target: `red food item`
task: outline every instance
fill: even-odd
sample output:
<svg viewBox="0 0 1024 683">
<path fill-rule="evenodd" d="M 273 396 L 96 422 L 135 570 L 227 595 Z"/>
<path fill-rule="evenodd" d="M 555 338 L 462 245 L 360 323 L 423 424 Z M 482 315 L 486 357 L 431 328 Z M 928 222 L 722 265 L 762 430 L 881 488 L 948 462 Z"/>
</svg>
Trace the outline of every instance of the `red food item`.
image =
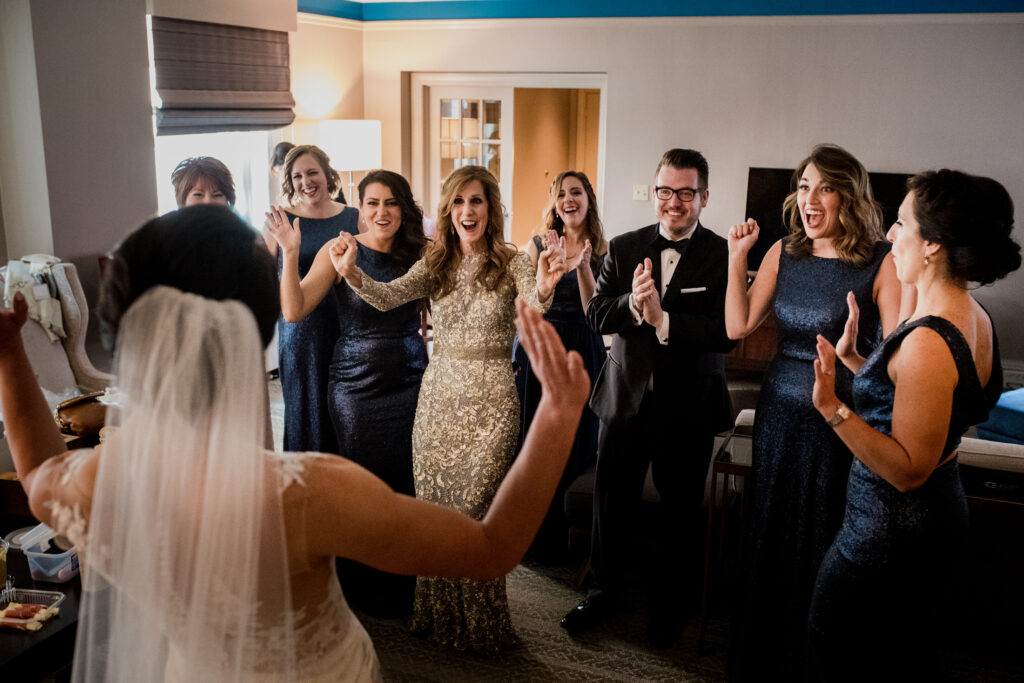
<svg viewBox="0 0 1024 683">
<path fill-rule="evenodd" d="M 39 612 L 47 608 L 43 605 L 37 604 L 25 604 L 13 603 L 3 610 L 2 616 L 7 618 L 28 619 L 33 617 Z"/>
<path fill-rule="evenodd" d="M 39 630 L 45 621 L 58 613 L 57 608 L 49 608 L 45 605 L 33 603 L 12 603 L 0 611 L 0 625 L 20 630 L 34 631 Z M 13 620 L 21 620 L 21 623 L 13 623 Z"/>
</svg>

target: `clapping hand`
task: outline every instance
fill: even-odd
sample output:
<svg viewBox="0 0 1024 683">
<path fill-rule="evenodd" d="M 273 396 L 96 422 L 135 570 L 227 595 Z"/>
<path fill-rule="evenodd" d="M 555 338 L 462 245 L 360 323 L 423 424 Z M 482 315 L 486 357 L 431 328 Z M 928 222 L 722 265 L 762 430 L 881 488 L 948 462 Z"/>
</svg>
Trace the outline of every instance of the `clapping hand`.
<svg viewBox="0 0 1024 683">
<path fill-rule="evenodd" d="M 287 253 L 297 253 L 301 243 L 301 234 L 299 228 L 299 218 L 295 218 L 293 225 L 289 224 L 284 210 L 277 206 L 271 206 L 271 210 L 265 213 L 267 230 L 278 243 L 282 250 Z"/>
<path fill-rule="evenodd" d="M 843 334 L 836 344 L 835 352 L 839 358 L 851 371 L 856 372 L 863 364 L 865 359 L 858 352 L 856 346 L 859 328 L 859 309 L 855 296 L 852 291 L 847 293 L 848 318 L 844 328 Z"/>
<path fill-rule="evenodd" d="M 329 254 L 333 265 L 338 274 L 357 287 L 361 286 L 361 280 L 356 263 L 358 249 L 355 237 L 348 232 L 340 232 L 338 238 L 334 240 L 329 249 Z M 358 278 L 360 282 L 352 282 Z"/>
<path fill-rule="evenodd" d="M 745 256 L 756 243 L 759 233 L 759 227 L 756 221 L 749 217 L 746 222 L 733 225 L 729 231 L 727 240 L 729 255 L 741 256 Z"/>
<path fill-rule="evenodd" d="M 823 415 L 833 415 L 840 402 L 835 393 L 835 362 L 836 358 L 835 349 L 825 337 L 819 334 L 817 338 L 817 348 L 818 357 L 813 363 L 815 379 L 812 392 L 812 402 L 815 408 Z"/>
<path fill-rule="evenodd" d="M 663 310 L 661 306 L 660 295 L 653 277 L 653 266 L 650 258 L 645 258 L 642 271 L 639 266 L 634 275 L 632 292 L 636 305 L 642 312 L 643 320 L 657 329 L 662 324 Z"/>
<path fill-rule="evenodd" d="M 577 269 L 583 266 L 589 267 L 589 265 L 592 253 L 592 246 L 590 241 L 588 238 L 584 243 L 583 248 L 578 252 L 576 256 L 571 259 L 567 259 L 565 268 L 567 273 L 570 270 Z"/>
<path fill-rule="evenodd" d="M 545 239 L 545 248 L 538 256 L 538 264 L 536 278 L 538 300 L 545 301 L 551 296 L 556 285 L 566 271 L 566 264 L 564 238 L 559 236 L 555 230 L 549 230 Z"/>
<path fill-rule="evenodd" d="M 590 394 L 590 381 L 579 353 L 575 351 L 566 351 L 558 334 L 552 325 L 543 319 L 541 314 L 526 304 L 521 298 L 516 298 L 516 324 L 519 342 L 528 355 L 531 369 L 542 386 L 542 406 L 545 401 L 551 406 L 581 411 Z"/>
<path fill-rule="evenodd" d="M 15 344 L 21 343 L 20 331 L 27 319 L 28 305 L 24 297 L 20 292 L 16 292 L 13 297 L 12 308 L 7 310 L 0 310 L 0 352 L 6 353 Z"/>
</svg>

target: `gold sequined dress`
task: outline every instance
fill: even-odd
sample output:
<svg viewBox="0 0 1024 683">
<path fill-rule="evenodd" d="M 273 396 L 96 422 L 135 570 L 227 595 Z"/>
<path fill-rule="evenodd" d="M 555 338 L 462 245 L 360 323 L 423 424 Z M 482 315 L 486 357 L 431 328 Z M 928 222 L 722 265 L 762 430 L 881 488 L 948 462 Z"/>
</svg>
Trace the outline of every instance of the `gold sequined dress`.
<svg viewBox="0 0 1024 683">
<path fill-rule="evenodd" d="M 464 259 L 455 290 L 431 302 L 435 346 L 419 392 L 412 438 L 416 497 L 453 508 L 478 519 L 483 518 L 511 462 L 518 433 L 519 405 L 513 378 L 512 345 L 515 334 L 515 296 L 520 295 L 532 306 L 543 313 L 550 303 L 538 304 L 534 268 L 526 253 L 519 252 L 511 261 L 506 274 L 494 290 L 488 290 L 473 279 L 483 257 L 474 254 Z M 426 577 L 417 580 L 412 630 L 427 633 L 432 641 L 451 647 L 494 653 L 518 643 L 509 616 L 504 578 L 488 581 Z M 421 259 L 403 276 L 388 283 L 379 283 L 363 274 L 359 296 L 377 308 L 385 310 L 427 295 L 429 276 Z"/>
</svg>

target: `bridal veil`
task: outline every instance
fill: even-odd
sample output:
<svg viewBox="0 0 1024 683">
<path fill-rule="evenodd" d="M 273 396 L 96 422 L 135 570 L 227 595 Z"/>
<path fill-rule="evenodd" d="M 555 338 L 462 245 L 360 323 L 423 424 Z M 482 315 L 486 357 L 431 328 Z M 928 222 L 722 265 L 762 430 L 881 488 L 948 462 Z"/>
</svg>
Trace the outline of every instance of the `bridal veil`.
<svg viewBox="0 0 1024 683">
<path fill-rule="evenodd" d="M 122 404 L 107 421 L 119 427 L 104 445 L 95 487 L 84 562 L 82 607 L 73 677 L 78 681 L 211 681 L 292 680 L 295 673 L 295 636 L 281 493 L 275 471 L 265 456 L 265 378 L 260 337 L 251 311 L 237 300 L 216 301 L 165 286 L 151 287 L 129 307 L 119 324 L 116 363 Z"/>
</svg>

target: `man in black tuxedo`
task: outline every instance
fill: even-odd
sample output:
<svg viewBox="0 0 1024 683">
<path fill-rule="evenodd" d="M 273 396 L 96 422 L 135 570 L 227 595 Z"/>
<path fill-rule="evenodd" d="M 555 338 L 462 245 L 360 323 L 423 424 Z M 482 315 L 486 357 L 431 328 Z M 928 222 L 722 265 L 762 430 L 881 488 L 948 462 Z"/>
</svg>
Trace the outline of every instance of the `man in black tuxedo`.
<svg viewBox="0 0 1024 683">
<path fill-rule="evenodd" d="M 649 463 L 659 495 L 658 557 L 654 558 L 649 636 L 653 645 L 670 647 L 685 613 L 700 590 L 702 498 L 715 434 L 731 425 L 731 408 L 721 355 L 733 347 L 725 332 L 724 314 L 728 253 L 726 240 L 700 225 L 699 217 L 708 200 L 708 163 L 700 152 L 675 148 L 664 154 L 657 168 L 653 196 L 658 223 L 612 238 L 587 314 L 590 325 L 603 334 L 614 334 L 609 357 L 595 383 L 590 405 L 601 420 L 595 488 L 591 567 L 595 582 L 585 599 L 562 619 L 562 626 L 572 633 L 581 630 L 620 608 L 630 567 L 637 563 L 631 540 L 636 536 L 635 517 Z"/>
</svg>

